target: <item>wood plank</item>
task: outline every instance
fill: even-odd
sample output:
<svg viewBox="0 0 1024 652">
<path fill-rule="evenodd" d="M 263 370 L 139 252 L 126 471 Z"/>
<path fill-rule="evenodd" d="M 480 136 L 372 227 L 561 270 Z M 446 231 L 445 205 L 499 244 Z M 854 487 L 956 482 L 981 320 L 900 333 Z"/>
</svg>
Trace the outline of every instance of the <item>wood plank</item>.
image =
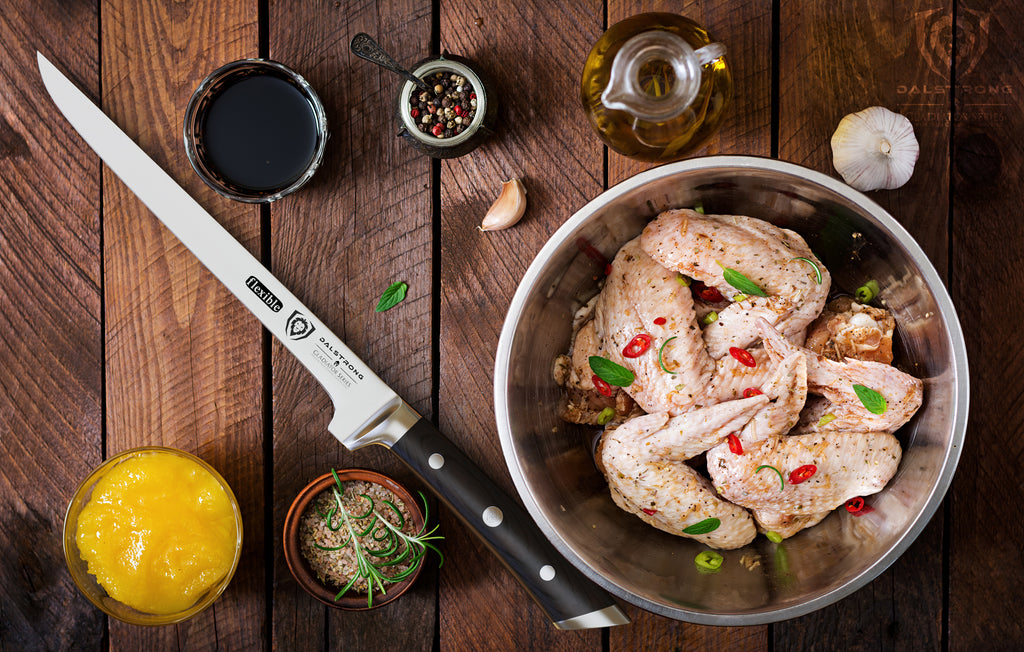
<svg viewBox="0 0 1024 652">
<path fill-rule="evenodd" d="M 1024 279 L 1019 262 L 1024 238 L 1019 222 L 1020 180 L 1024 165 L 1024 116 L 1019 99 L 1024 90 L 1024 54 L 1020 45 L 1024 34 L 1024 8 L 1018 3 L 960 3 L 956 6 L 955 73 L 953 239 L 952 261 L 956 274 L 951 277 L 952 292 L 964 327 L 973 384 L 967 440 L 953 487 L 950 520 L 951 549 L 949 587 L 949 650 L 963 650 L 985 646 L 992 649 L 1024 649 L 1024 634 L 1020 606 L 1024 600 L 1024 558 L 1021 553 L 1024 525 L 1020 517 L 1024 491 L 1019 480 L 1024 426 L 1020 409 L 1022 362 L 1013 326 L 1021 316 L 1020 300 L 1010 301 L 1010 319 L 985 319 L 1000 297 L 1019 297 L 1024 290 Z"/>
<path fill-rule="evenodd" d="M 911 181 L 900 190 L 869 193 L 872 199 L 880 203 L 915 236 L 941 274 L 946 271 L 948 125 L 943 120 L 927 120 L 915 104 L 919 100 L 906 89 L 941 84 L 949 68 L 931 68 L 920 47 L 914 7 L 873 0 L 851 7 L 824 3 L 798 6 L 782 3 L 780 19 L 779 157 L 837 177 L 831 163 L 830 137 L 842 116 L 877 104 L 908 115 L 914 124 L 922 153 Z M 810 615 L 774 626 L 775 644 L 781 649 L 875 649 L 881 648 L 935 649 L 940 645 L 943 609 L 942 564 L 942 510 L 913 545 L 887 572 L 856 594 Z M 947 3 L 936 11 L 948 17 L 951 8 Z"/>
<path fill-rule="evenodd" d="M 726 2 L 706 2 L 702 0 L 608 0 L 608 26 L 628 17 L 645 12 L 661 12 L 678 13 L 704 26 L 714 38 L 725 46 L 734 81 L 734 94 L 731 106 L 719 132 L 703 147 L 688 157 L 722 154 L 744 154 L 771 157 L 771 86 L 772 46 L 771 21 L 772 3 L 767 0 L 730 0 Z M 657 164 L 632 160 L 608 149 L 608 184 L 613 185 Z"/>
<path fill-rule="evenodd" d="M 104 173 L 104 229 L 106 290 L 108 455 L 134 446 L 162 444 L 195 453 L 216 467 L 230 484 L 242 508 L 245 531 L 243 557 L 230 587 L 213 608 L 178 626 L 159 628 L 132 627 L 110 621 L 111 649 L 262 647 L 265 622 L 263 508 L 261 327 L 107 169 Z M 102 36 L 103 105 L 108 114 L 251 251 L 259 252 L 260 226 L 258 209 L 219 198 L 191 171 L 181 143 L 184 112 L 191 93 L 205 75 L 224 62 L 257 54 L 257 7 L 251 3 L 195 3 L 187 5 L 163 0 L 107 0 L 101 4 Z"/>
<path fill-rule="evenodd" d="M 36 3 L 16 0 L 0 11 L 0 197 L 0 337 L 0 472 L 0 549 L 4 550 L 0 573 L 0 647 L 7 649 L 76 649 L 101 639 L 105 618 L 77 590 L 65 567 L 62 550 L 63 516 L 75 488 L 102 458 L 102 364 L 99 164 L 52 103 L 39 78 L 35 50 L 40 50 L 94 98 L 99 88 L 98 19 L 94 1 Z"/>
<path fill-rule="evenodd" d="M 306 76 L 325 104 L 331 134 L 323 165 L 306 188 L 272 206 L 272 270 L 387 383 L 424 415 L 431 415 L 432 369 L 432 285 L 431 165 L 397 138 L 391 112 L 401 78 L 349 53 L 349 42 L 358 31 L 373 34 L 394 57 L 410 66 L 428 51 L 430 39 L 430 1 L 397 0 L 351 6 L 341 3 L 270 4 L 270 55 Z M 274 407 L 274 580 L 273 647 L 281 650 L 349 647 L 362 650 L 430 650 L 434 641 L 436 617 L 436 573 L 426 571 L 414 589 L 392 605 L 366 612 L 340 612 L 319 606 L 296 585 L 281 557 L 280 531 L 290 501 L 307 481 L 335 467 L 364 466 L 389 474 L 413 489 L 421 488 L 397 457 L 377 446 L 350 453 L 326 431 L 334 409 L 316 381 L 275 341 L 273 347 Z M 406 300 L 386 313 L 373 312 L 380 293 L 396 280 L 410 285 Z M 437 562 L 431 556 L 426 562 L 431 569 Z"/>
<path fill-rule="evenodd" d="M 636 14 L 652 11 L 678 13 L 702 25 L 727 48 L 727 57 L 734 75 L 734 94 L 728 117 L 717 135 L 705 146 L 691 155 L 696 156 L 732 153 L 771 156 L 771 1 L 732 0 L 728 2 L 713 2 L 670 0 L 621 0 L 609 2 L 608 25 Z M 634 608 L 630 611 L 633 627 L 611 629 L 611 650 L 662 649 L 685 642 L 685 649 L 763 650 L 767 647 L 768 627 L 723 628 L 685 623 Z M 612 185 L 655 165 L 629 159 L 609 149 L 608 160 L 608 184 Z"/>
<path fill-rule="evenodd" d="M 602 31 L 602 3 L 592 0 L 561 3 L 557 10 L 538 4 L 496 3 L 467 12 L 465 5 L 441 1 L 441 48 L 470 59 L 491 79 L 500 104 L 497 134 L 473 153 L 441 163 L 441 307 L 440 427 L 506 491 L 516 496 L 501 451 L 492 407 L 494 354 L 507 307 L 521 276 L 543 243 L 567 217 L 602 190 L 602 150 L 578 107 L 579 77 L 586 54 Z M 600 650 L 600 632 L 558 632 L 498 560 L 461 524 L 449 515 L 446 519 L 448 557 L 441 573 L 441 649 L 481 649 Z M 483 233 L 476 229 L 505 179 L 521 177 L 528 191 L 528 208 L 521 222 L 507 231 Z"/>
</svg>

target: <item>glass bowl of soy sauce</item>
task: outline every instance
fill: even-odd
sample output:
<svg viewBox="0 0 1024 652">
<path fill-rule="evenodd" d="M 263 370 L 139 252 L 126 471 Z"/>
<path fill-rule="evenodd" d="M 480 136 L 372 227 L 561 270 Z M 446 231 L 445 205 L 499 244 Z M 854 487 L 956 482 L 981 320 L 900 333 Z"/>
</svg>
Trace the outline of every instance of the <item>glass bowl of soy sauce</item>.
<svg viewBox="0 0 1024 652">
<path fill-rule="evenodd" d="M 292 193 L 309 181 L 321 163 L 328 135 L 326 115 L 319 97 L 304 78 L 283 64 L 265 59 L 243 59 L 221 66 L 205 78 L 193 94 L 186 110 L 184 125 L 184 139 L 187 156 L 195 172 L 218 193 L 231 199 L 251 203 L 271 202 Z"/>
</svg>

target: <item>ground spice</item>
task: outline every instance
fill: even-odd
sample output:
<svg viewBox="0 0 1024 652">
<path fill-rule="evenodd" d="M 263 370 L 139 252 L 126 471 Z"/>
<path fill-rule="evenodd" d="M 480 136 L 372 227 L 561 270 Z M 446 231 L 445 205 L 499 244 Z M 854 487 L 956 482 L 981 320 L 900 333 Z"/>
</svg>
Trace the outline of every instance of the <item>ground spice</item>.
<svg viewBox="0 0 1024 652">
<path fill-rule="evenodd" d="M 330 588 L 340 591 L 357 572 L 357 562 L 351 543 L 337 550 L 321 550 L 315 544 L 328 548 L 338 547 L 349 538 L 348 528 L 343 525 L 336 530 L 331 530 L 325 517 L 336 504 L 331 488 L 317 495 L 301 517 L 299 534 L 301 551 L 320 582 Z M 411 535 L 416 533 L 411 514 L 403 502 L 390 491 L 378 484 L 361 481 L 342 482 L 344 489 L 342 504 L 349 515 L 361 515 L 368 511 L 369 502 L 359 494 L 364 494 L 373 500 L 375 513 L 397 527 L 404 520 L 401 530 Z M 384 526 L 378 523 L 372 531 L 357 540 L 365 549 L 376 551 L 387 549 L 391 538 L 378 534 L 379 540 L 373 536 Z M 409 568 L 409 564 L 404 562 L 391 566 L 381 567 L 383 575 L 394 577 Z M 365 530 L 373 518 L 372 514 L 362 519 L 352 519 L 353 528 L 358 532 Z M 406 547 L 400 545 L 395 554 L 389 557 L 370 557 L 376 565 L 401 555 Z M 367 590 L 366 580 L 360 577 L 352 587 L 352 591 L 365 594 Z M 335 512 L 331 518 L 331 525 L 337 525 L 342 517 Z M 401 514 L 401 518 L 383 502 L 391 501 Z"/>
<path fill-rule="evenodd" d="M 440 138 L 449 138 L 460 134 L 470 126 L 476 116 L 477 98 L 475 90 L 465 77 L 450 71 L 436 71 L 424 77 L 424 81 L 433 88 L 431 92 L 421 91 L 411 93 L 409 101 L 409 113 L 416 123 L 419 131 Z"/>
</svg>

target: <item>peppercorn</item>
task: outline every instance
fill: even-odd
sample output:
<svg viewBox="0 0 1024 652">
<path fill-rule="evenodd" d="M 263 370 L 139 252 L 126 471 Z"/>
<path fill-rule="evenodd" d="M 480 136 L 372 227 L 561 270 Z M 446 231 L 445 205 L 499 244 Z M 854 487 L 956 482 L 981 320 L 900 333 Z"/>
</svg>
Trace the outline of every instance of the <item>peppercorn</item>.
<svg viewBox="0 0 1024 652">
<path fill-rule="evenodd" d="M 424 81 L 431 86 L 433 93 L 423 91 L 409 98 L 409 114 L 417 123 L 417 128 L 424 133 L 428 133 L 438 138 L 447 138 L 461 133 L 471 125 L 476 115 L 476 95 L 465 77 L 451 71 L 437 71 L 424 77 Z"/>
</svg>

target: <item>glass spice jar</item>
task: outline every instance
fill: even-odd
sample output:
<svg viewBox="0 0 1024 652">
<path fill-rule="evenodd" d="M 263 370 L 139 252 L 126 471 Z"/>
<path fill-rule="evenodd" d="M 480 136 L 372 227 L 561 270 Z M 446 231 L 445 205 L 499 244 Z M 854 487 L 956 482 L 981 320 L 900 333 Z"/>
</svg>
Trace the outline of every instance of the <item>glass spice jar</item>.
<svg viewBox="0 0 1024 652">
<path fill-rule="evenodd" d="M 497 102 L 484 76 L 476 72 L 469 60 L 445 52 L 443 55 L 426 59 L 417 64 L 411 72 L 432 87 L 431 92 L 423 91 L 411 81 L 406 81 L 399 90 L 396 106 L 396 117 L 400 125 L 399 134 L 418 150 L 434 158 L 453 158 L 461 156 L 473 150 L 492 133 L 497 114 Z"/>
</svg>

